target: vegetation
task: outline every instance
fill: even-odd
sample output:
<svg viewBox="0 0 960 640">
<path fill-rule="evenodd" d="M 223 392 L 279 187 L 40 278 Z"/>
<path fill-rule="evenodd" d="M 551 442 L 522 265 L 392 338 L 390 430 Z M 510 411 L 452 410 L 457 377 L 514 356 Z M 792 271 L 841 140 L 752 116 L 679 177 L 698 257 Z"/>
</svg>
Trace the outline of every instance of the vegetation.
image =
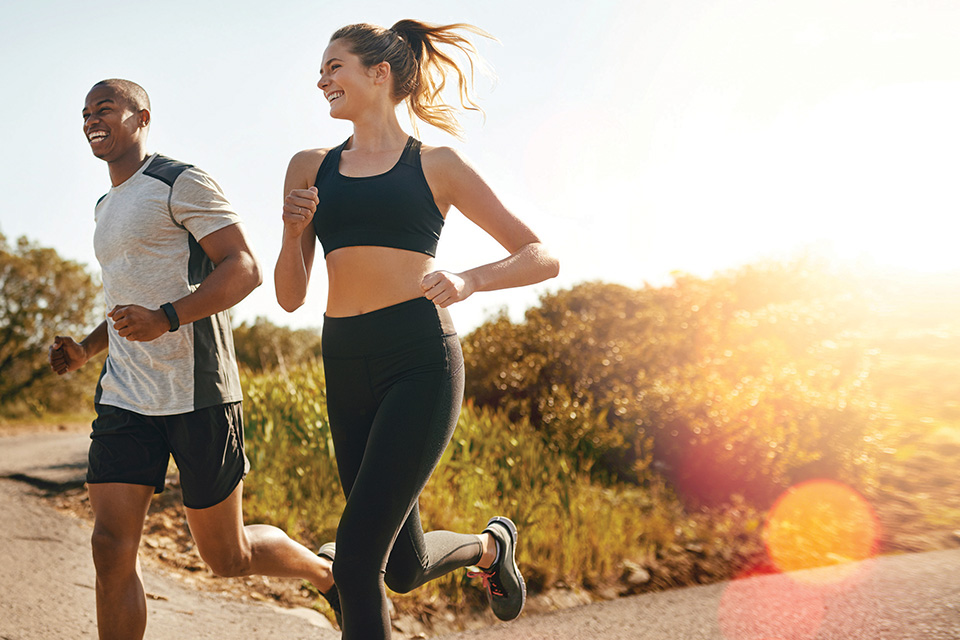
<svg viewBox="0 0 960 640">
<path fill-rule="evenodd" d="M 656 475 L 666 477 L 691 504 L 722 504 L 736 493 L 766 504 L 785 488 L 810 477 L 830 477 L 852 483 L 867 479 L 880 424 L 869 406 L 869 353 L 864 351 L 860 333 L 870 299 L 847 275 L 830 273 L 825 266 L 804 259 L 793 264 L 753 266 L 708 280 L 679 275 L 671 287 L 635 289 L 589 282 L 544 298 L 518 326 L 501 316 L 464 339 L 468 372 L 467 393 L 481 406 L 505 407 L 512 420 L 527 415 L 552 448 L 574 454 L 578 468 L 592 470 L 594 477 L 648 483 Z"/>
<path fill-rule="evenodd" d="M 22 237 L 12 247 L 0 233 L 0 412 L 7 418 L 27 415 L 38 416 L 48 411 L 65 412 L 75 411 L 77 397 L 89 397 L 99 373 L 98 363 L 92 363 L 82 371 L 70 376 L 58 378 L 48 365 L 48 349 L 56 335 L 85 336 L 95 322 L 95 311 L 100 287 L 79 263 L 61 258 L 53 249 L 39 247 Z"/>
<path fill-rule="evenodd" d="M 312 329 L 303 329 L 295 330 L 275 325 L 265 318 L 259 316 L 251 326 L 245 322 L 234 328 L 234 343 L 239 364 L 254 372 L 278 370 L 284 372 L 287 368 L 318 361 L 320 354 L 320 333 Z"/>
<path fill-rule="evenodd" d="M 905 464 L 927 449 L 935 433 L 960 449 L 960 414 L 953 399 L 960 341 L 948 280 L 925 293 L 892 278 L 870 279 L 806 257 L 789 264 L 756 265 L 706 280 L 679 275 L 669 287 L 635 289 L 591 282 L 547 296 L 518 324 L 498 316 L 464 338 L 469 394 L 453 442 L 423 495 L 420 505 L 426 527 L 475 531 L 491 513 L 506 513 L 523 527 L 519 558 L 533 593 L 559 586 L 587 590 L 602 597 L 727 578 L 743 573 L 775 570 L 765 548 L 765 512 L 786 489 L 810 479 L 831 479 L 858 490 L 875 508 L 883 529 L 879 550 L 938 548 L 958 542 L 944 535 L 960 507 L 945 488 L 928 502 L 914 496 L 930 496 L 931 458 L 921 457 L 929 472 Z M 315 544 L 333 537 L 341 498 L 322 486 L 336 476 L 325 421 L 322 368 L 315 365 L 280 375 L 266 373 L 247 379 L 249 413 L 264 416 L 248 422 L 248 443 L 270 466 L 260 486 L 251 478 L 251 506 Z M 430 610 L 438 600 L 459 608 L 480 603 L 480 591 L 458 573 L 395 600 L 400 609 Z M 851 527 L 839 521 L 819 521 L 818 532 Z M 899 491 L 896 505 L 885 499 L 893 483 Z M 932 295 L 938 305 L 920 304 Z M 277 501 L 259 502 L 270 493 Z"/>
<path fill-rule="evenodd" d="M 877 514 L 880 552 L 956 547 L 960 501 L 951 472 L 960 448 L 960 279 L 868 275 L 804 256 L 788 263 L 759 264 L 704 279 L 678 274 L 670 285 L 635 289 L 595 281 L 545 296 L 518 324 L 500 315 L 462 338 L 467 369 L 467 398 L 454 439 L 420 499 L 425 527 L 477 532 L 494 512 L 510 516 L 523 528 L 518 557 L 533 594 L 558 587 L 585 590 L 599 597 L 719 580 L 749 571 L 773 571 L 766 547 L 768 510 L 787 489 L 811 479 L 827 479 L 855 489 Z M 272 522 L 314 546 L 333 538 L 343 503 L 328 424 L 318 332 L 286 329 L 259 318 L 234 330 L 245 393 L 245 429 L 252 470 L 246 481 L 245 508 L 248 520 Z M 63 379 L 48 373 L 46 349 L 55 334 L 82 336 L 91 328 L 98 289 L 82 267 L 22 239 L 13 248 L 0 236 L 0 410 L 3 416 L 77 410 L 79 397 L 87 407 L 99 367 L 93 364 Z M 458 572 L 394 601 L 400 611 L 426 614 L 443 605 L 468 609 L 484 602 L 481 589 Z M 776 523 L 806 555 L 813 547 L 794 523 Z M 823 533 L 857 526 L 822 517 L 815 528 Z"/>
</svg>

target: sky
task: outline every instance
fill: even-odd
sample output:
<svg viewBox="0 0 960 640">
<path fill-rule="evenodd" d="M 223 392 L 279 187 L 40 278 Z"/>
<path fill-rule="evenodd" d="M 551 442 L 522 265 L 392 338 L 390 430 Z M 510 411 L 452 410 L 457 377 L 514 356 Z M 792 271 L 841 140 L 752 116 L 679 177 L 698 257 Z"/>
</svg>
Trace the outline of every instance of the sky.
<svg viewBox="0 0 960 640">
<path fill-rule="evenodd" d="M 83 99 L 95 81 L 115 76 L 135 80 L 149 91 L 153 107 L 149 149 L 197 165 L 212 174 L 243 218 L 254 250 L 265 267 L 265 283 L 234 309 L 236 323 L 262 316 L 279 325 L 319 328 L 327 291 L 318 261 L 306 305 L 289 315 L 275 302 L 272 271 L 280 245 L 283 177 L 290 157 L 300 149 L 335 146 L 350 136 L 350 123 L 332 120 L 317 84 L 321 56 L 331 33 L 344 24 L 367 22 L 388 26 L 403 18 L 476 24 L 498 38 L 476 43 L 498 78 L 476 83 L 485 117 L 466 114 L 464 142 L 424 125 L 418 134 L 427 145 L 452 145 L 472 161 L 509 208 L 534 229 L 561 262 L 561 276 L 535 287 L 477 294 L 450 309 L 462 334 L 504 308 L 516 320 L 543 295 L 587 281 L 617 282 L 632 287 L 667 284 L 675 271 L 704 276 L 766 259 L 785 259 L 811 249 L 847 260 L 924 273 L 960 271 L 958 185 L 960 168 L 960 3 L 953 0 L 663 0 L 526 1 L 388 0 L 250 2 L 69 2 L 34 0 L 0 7 L 0 123 L 6 151 L 0 159 L 0 231 L 10 240 L 24 236 L 98 272 L 92 247 L 94 202 L 110 188 L 106 166 L 92 155 L 81 131 Z M 458 271 L 503 258 L 504 249 L 452 209 L 437 254 L 437 268 Z"/>
</svg>

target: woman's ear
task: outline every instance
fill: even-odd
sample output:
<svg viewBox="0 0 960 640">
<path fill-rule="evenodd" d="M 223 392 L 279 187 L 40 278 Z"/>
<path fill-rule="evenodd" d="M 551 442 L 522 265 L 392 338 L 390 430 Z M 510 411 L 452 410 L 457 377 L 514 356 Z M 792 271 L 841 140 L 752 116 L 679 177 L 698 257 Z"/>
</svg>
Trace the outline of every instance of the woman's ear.
<svg viewBox="0 0 960 640">
<path fill-rule="evenodd" d="M 375 74 L 374 78 L 375 84 L 381 84 L 390 78 L 391 67 L 388 61 L 384 61 L 372 67 Z"/>
</svg>

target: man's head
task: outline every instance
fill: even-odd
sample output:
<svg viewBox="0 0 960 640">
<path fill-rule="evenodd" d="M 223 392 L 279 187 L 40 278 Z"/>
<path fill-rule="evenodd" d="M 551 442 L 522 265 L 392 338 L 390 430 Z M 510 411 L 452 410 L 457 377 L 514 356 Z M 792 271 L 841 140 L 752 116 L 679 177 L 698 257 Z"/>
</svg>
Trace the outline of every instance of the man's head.
<svg viewBox="0 0 960 640">
<path fill-rule="evenodd" d="M 150 105 L 149 98 L 145 90 L 137 84 L 127 80 L 117 79 L 109 79 L 96 83 L 87 94 L 83 111 L 83 130 L 95 156 L 111 163 L 123 157 L 130 151 L 134 151 L 141 155 L 145 146 L 150 117 Z"/>
</svg>

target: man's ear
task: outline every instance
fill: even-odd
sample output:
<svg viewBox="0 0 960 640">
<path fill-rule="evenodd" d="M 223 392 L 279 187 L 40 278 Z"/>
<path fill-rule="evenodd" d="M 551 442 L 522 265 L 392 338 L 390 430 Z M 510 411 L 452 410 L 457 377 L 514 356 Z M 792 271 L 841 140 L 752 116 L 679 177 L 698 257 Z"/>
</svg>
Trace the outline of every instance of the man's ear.
<svg viewBox="0 0 960 640">
<path fill-rule="evenodd" d="M 147 127 L 150 123 L 151 115 L 149 109 L 141 109 L 138 113 L 138 123 L 140 127 Z"/>
</svg>

